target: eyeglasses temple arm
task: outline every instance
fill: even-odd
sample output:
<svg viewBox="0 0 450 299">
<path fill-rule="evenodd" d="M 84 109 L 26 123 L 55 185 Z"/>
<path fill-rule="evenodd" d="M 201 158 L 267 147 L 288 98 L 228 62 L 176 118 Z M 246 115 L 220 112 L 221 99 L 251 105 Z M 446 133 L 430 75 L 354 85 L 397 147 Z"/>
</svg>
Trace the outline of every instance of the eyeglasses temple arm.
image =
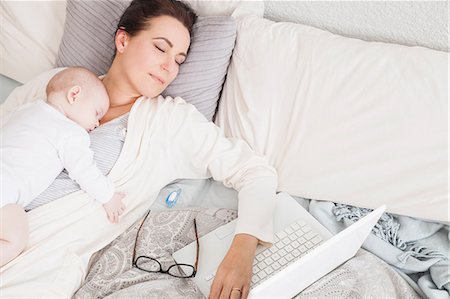
<svg viewBox="0 0 450 299">
<path fill-rule="evenodd" d="M 197 249 L 196 254 L 196 258 L 194 266 L 195 266 L 195 271 L 197 271 L 198 264 L 199 258 L 199 240 L 197 226 L 196 220 L 194 217 L 194 228 L 196 240 L 196 245 Z"/>
</svg>

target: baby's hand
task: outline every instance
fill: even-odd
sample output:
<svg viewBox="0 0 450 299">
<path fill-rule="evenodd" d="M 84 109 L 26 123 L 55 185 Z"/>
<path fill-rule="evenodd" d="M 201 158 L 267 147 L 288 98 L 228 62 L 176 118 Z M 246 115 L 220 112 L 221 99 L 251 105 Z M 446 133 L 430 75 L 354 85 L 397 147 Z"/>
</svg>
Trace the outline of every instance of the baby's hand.
<svg viewBox="0 0 450 299">
<path fill-rule="evenodd" d="M 103 204 L 103 206 L 107 214 L 108 218 L 111 223 L 118 223 L 119 221 L 119 217 L 124 211 L 126 207 L 125 206 L 122 202 L 122 199 L 126 196 L 124 195 L 126 194 L 117 192 L 113 195 L 112 199 L 107 202 L 107 203 Z"/>
</svg>

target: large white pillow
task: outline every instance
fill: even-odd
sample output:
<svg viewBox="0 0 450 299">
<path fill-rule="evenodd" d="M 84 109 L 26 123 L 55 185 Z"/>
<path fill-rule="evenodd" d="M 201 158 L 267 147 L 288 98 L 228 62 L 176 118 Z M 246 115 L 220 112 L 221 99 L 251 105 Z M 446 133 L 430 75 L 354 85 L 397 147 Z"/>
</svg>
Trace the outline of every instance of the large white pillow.
<svg viewBox="0 0 450 299">
<path fill-rule="evenodd" d="M 278 23 L 251 16 L 239 19 L 237 40 L 220 103 L 216 123 L 223 128 L 227 136 L 243 138 L 259 153 L 266 154 L 279 173 L 279 189 L 293 195 L 322 200 L 326 200 L 373 208 L 385 203 L 389 212 L 435 220 L 449 221 L 448 180 L 448 53 L 417 47 L 411 47 L 346 38 L 300 24 Z"/>
<path fill-rule="evenodd" d="M 45 71 L 53 68 L 56 58 L 63 32 L 66 13 L 66 0 L 54 0 L 52 1 L 1 1 L 0 6 L 2 13 L 2 21 L 0 33 L 0 73 L 22 83 L 26 82 Z M 260 0 L 255 1 L 235 0 L 231 1 L 211 0 L 186 0 L 200 16 L 231 15 L 237 8 L 262 17 L 264 10 L 264 2 Z"/>
<path fill-rule="evenodd" d="M 23 83 L 36 76 L 46 70 L 53 68 L 60 41 L 63 33 L 66 3 L 63 1 L 54 0 L 52 1 L 1 1 L 0 5 L 2 12 L 2 21 L 0 33 L 0 73 L 17 81 Z"/>
</svg>

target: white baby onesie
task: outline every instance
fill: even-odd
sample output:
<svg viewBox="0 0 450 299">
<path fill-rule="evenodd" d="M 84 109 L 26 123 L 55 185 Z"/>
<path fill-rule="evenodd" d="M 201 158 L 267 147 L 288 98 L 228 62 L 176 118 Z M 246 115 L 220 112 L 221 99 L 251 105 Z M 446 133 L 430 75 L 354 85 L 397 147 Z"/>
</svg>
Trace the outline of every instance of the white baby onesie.
<svg viewBox="0 0 450 299">
<path fill-rule="evenodd" d="M 100 203 L 104 203 L 110 200 L 114 193 L 114 187 L 111 181 L 100 172 L 93 159 L 93 153 L 90 148 L 90 140 L 87 131 L 42 100 L 38 100 L 24 105 L 9 115 L 0 132 L 0 208 L 9 203 L 15 203 L 25 206 L 47 188 L 64 168 L 68 171 L 70 177 L 79 184 L 81 188 Z"/>
</svg>

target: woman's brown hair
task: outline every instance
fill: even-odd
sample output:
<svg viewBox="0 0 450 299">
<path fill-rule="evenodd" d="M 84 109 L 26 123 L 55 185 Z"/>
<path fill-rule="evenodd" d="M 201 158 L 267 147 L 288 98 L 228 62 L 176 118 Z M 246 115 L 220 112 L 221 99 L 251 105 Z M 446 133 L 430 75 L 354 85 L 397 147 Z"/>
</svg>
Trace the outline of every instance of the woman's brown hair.
<svg viewBox="0 0 450 299">
<path fill-rule="evenodd" d="M 180 1 L 172 0 L 133 0 L 129 6 L 124 12 L 120 18 L 116 32 L 120 29 L 125 30 L 129 35 L 134 36 L 142 30 L 145 30 L 149 24 L 148 22 L 153 18 L 161 16 L 169 16 L 174 18 L 181 22 L 188 30 L 192 39 L 192 29 L 197 17 L 197 16 L 191 7 L 187 4 Z"/>
</svg>

